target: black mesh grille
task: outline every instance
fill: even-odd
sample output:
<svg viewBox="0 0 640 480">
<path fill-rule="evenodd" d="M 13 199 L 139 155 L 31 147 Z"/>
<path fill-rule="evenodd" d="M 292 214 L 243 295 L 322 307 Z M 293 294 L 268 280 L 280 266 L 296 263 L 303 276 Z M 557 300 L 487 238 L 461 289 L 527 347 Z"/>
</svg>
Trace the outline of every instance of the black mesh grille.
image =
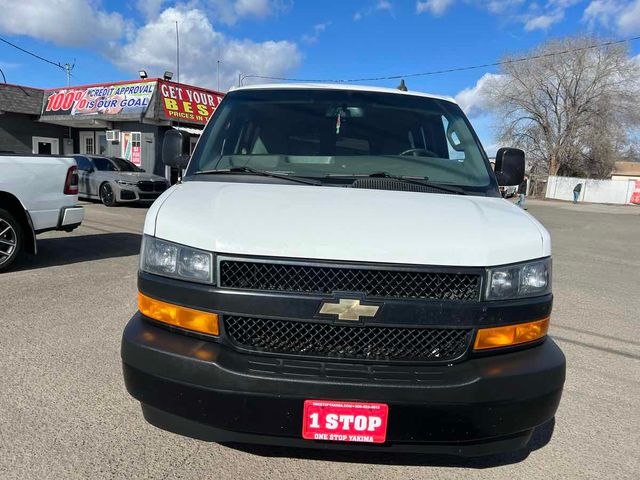
<svg viewBox="0 0 640 480">
<path fill-rule="evenodd" d="M 355 359 L 390 360 L 446 361 L 457 359 L 466 352 L 471 338 L 471 329 L 463 329 L 411 328 L 360 326 L 351 327 L 326 323 L 316 323 L 286 320 L 278 320 L 233 316 L 225 316 L 224 321 L 227 335 L 233 343 L 247 349 L 267 352 Z"/>
<path fill-rule="evenodd" d="M 153 182 L 151 181 L 139 181 L 137 185 L 140 190 L 140 191 L 147 192 L 152 192 L 153 190 Z"/>
<path fill-rule="evenodd" d="M 144 180 L 137 183 L 139 190 L 145 192 L 162 192 L 166 190 L 167 186 L 165 182 L 161 181 L 150 181 Z"/>
<path fill-rule="evenodd" d="M 167 189 L 167 185 L 165 182 L 159 181 L 155 181 L 153 184 L 153 188 L 155 192 L 163 192 Z"/>
<path fill-rule="evenodd" d="M 295 264 L 275 264 L 241 261 L 221 260 L 220 265 L 220 283 L 221 287 L 256 290 L 307 293 L 358 292 L 371 297 L 452 300 L 479 300 L 480 275 L 475 273 L 454 273 L 419 271 L 387 270 L 376 270 Z"/>
</svg>

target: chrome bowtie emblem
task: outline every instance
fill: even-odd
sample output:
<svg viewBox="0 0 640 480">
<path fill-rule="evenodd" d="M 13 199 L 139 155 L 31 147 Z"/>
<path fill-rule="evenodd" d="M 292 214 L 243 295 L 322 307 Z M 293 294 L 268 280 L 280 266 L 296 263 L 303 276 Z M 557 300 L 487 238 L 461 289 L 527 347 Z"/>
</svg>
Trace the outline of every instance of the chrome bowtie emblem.
<svg viewBox="0 0 640 480">
<path fill-rule="evenodd" d="M 361 305 L 360 300 L 354 299 L 339 299 L 338 303 L 333 303 L 325 302 L 322 306 L 319 312 L 321 314 L 332 315 L 336 315 L 339 320 L 359 321 L 361 317 L 374 317 L 377 313 L 380 307 L 372 305 Z"/>
</svg>

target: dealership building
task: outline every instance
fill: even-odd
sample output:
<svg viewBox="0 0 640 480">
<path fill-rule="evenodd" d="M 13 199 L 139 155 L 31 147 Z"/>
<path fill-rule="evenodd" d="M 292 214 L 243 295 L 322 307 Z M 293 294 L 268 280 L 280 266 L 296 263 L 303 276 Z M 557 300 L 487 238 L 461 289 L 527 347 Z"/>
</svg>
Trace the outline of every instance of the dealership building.
<svg viewBox="0 0 640 480">
<path fill-rule="evenodd" d="M 162 140 L 169 129 L 179 129 L 190 135 L 192 149 L 205 124 L 223 98 L 223 93 L 157 78 L 132 81 L 87 85 L 45 90 L 0 83 L 0 152 L 8 153 L 73 154 L 93 154 L 126 158 L 147 171 L 163 175 L 165 171 L 161 161 Z"/>
</svg>

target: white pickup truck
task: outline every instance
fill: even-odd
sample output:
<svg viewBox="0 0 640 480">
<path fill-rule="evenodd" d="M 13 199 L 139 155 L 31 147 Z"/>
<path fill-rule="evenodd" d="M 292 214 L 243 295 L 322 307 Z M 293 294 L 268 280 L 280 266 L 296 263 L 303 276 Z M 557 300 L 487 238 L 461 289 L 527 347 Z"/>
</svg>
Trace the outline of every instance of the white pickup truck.
<svg viewBox="0 0 640 480">
<path fill-rule="evenodd" d="M 78 198 L 78 179 L 76 162 L 72 157 L 36 155 L 0 155 L 0 272 L 8 269 L 24 252 L 36 254 L 36 234 L 52 230 L 71 231 L 80 225 L 84 217 L 84 209 L 76 205 Z"/>
</svg>

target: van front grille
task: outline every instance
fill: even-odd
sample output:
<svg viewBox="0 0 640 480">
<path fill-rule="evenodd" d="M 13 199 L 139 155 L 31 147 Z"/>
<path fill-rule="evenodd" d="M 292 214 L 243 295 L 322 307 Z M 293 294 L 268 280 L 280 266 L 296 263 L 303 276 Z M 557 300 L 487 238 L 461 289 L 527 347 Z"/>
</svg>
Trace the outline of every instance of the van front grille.
<svg viewBox="0 0 640 480">
<path fill-rule="evenodd" d="M 224 320 L 225 332 L 232 343 L 239 347 L 254 351 L 307 356 L 318 356 L 334 358 L 384 360 L 423 361 L 450 361 L 459 358 L 467 351 L 472 335 L 472 329 L 456 328 L 418 328 L 367 326 L 347 326 L 324 322 L 314 322 L 290 320 L 279 320 L 225 315 Z"/>
<path fill-rule="evenodd" d="M 352 266 L 323 265 L 299 263 L 276 263 L 221 259 L 220 264 L 220 286 L 225 288 L 317 294 L 330 294 L 334 292 L 358 292 L 370 297 L 478 301 L 480 296 L 481 274 L 477 272 L 452 272 L 388 268 L 383 269 Z"/>
</svg>

